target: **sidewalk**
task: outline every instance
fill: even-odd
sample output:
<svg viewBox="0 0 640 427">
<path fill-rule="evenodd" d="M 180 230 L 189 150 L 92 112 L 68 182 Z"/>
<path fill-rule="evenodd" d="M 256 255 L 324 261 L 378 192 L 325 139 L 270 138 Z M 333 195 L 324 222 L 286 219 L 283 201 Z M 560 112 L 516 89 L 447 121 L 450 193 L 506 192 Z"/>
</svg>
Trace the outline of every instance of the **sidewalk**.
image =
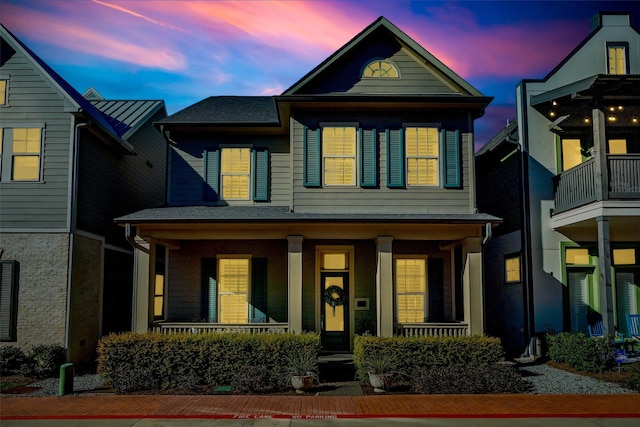
<svg viewBox="0 0 640 427">
<path fill-rule="evenodd" d="M 387 395 L 365 396 L 302 396 L 214 395 L 210 396 L 194 395 L 124 395 L 45 397 L 40 398 L 22 397 L 18 398 L 6 397 L 0 399 L 0 421 L 37 420 L 162 419 L 319 419 L 394 418 L 410 419 L 425 418 L 461 419 L 534 418 L 573 418 L 640 419 L 640 394 L 606 395 Z"/>
</svg>

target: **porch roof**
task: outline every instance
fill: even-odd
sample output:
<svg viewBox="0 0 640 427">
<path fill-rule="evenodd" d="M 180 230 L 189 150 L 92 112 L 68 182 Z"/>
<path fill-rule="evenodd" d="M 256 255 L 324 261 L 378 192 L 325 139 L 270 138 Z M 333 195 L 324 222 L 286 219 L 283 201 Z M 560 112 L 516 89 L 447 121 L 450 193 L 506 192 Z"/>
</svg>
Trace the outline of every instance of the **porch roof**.
<svg viewBox="0 0 640 427">
<path fill-rule="evenodd" d="M 442 223 L 479 224 L 490 223 L 497 224 L 501 222 L 500 218 L 485 213 L 431 213 L 397 214 L 321 213 L 303 213 L 291 212 L 287 206 L 185 206 L 183 207 L 169 207 L 145 209 L 115 219 L 116 224 L 187 223 L 225 222 L 231 223 L 246 222 L 317 222 L 321 221 L 358 223 L 369 222 L 426 223 Z"/>
</svg>

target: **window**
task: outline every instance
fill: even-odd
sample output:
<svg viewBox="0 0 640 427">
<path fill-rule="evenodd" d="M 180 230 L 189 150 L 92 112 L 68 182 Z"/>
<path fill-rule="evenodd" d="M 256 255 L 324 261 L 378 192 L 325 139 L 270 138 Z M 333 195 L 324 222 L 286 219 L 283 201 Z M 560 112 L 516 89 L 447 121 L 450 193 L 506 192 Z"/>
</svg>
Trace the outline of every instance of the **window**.
<svg viewBox="0 0 640 427">
<path fill-rule="evenodd" d="M 583 159 L 580 139 L 562 139 L 561 143 L 562 147 L 562 170 L 565 171 L 570 169 L 582 163 Z"/>
<path fill-rule="evenodd" d="M 18 281 L 17 279 L 18 265 L 16 261 L 8 260 L 2 260 L 0 263 L 0 341 L 16 341 L 17 290 Z"/>
<path fill-rule="evenodd" d="M 8 81 L 5 79 L 1 79 L 0 77 L 0 106 L 4 106 L 7 105 L 7 93 Z"/>
<path fill-rule="evenodd" d="M 223 148 L 221 151 L 221 178 L 222 198 L 225 200 L 249 200 L 250 173 L 250 148 Z"/>
<path fill-rule="evenodd" d="M 629 73 L 628 66 L 628 43 L 607 43 L 608 59 L 608 73 L 612 75 L 623 75 Z"/>
<path fill-rule="evenodd" d="M 505 281 L 508 283 L 514 283 L 521 282 L 521 264 L 519 255 L 513 255 L 505 257 Z"/>
<path fill-rule="evenodd" d="M 613 265 L 636 265 L 636 256 L 634 248 L 629 248 L 627 249 L 613 249 Z"/>
<path fill-rule="evenodd" d="M 362 77 L 383 78 L 398 78 L 399 76 L 397 68 L 392 64 L 388 61 L 384 60 L 373 60 L 367 64 L 364 68 L 362 73 Z"/>
<path fill-rule="evenodd" d="M 323 184 L 328 186 L 339 185 L 356 186 L 356 127 L 324 127 L 322 131 L 323 180 Z"/>
<path fill-rule="evenodd" d="M 609 154 L 627 154 L 627 143 L 626 139 L 611 139 L 608 141 L 609 149 Z"/>
<path fill-rule="evenodd" d="M 216 201 L 220 199 L 230 201 L 267 201 L 269 192 L 269 154 L 267 150 L 244 147 L 222 148 L 204 151 L 204 199 L 210 201 Z"/>
<path fill-rule="evenodd" d="M 590 265 L 590 259 L 588 249 L 584 248 L 567 248 L 565 253 L 566 257 L 566 265 Z"/>
<path fill-rule="evenodd" d="M 155 275 L 154 288 L 154 319 L 163 319 L 164 315 L 165 274 L 165 262 L 166 248 L 157 244 L 156 249 Z"/>
<path fill-rule="evenodd" d="M 238 259 L 232 258 L 218 258 L 219 318 L 219 323 L 247 323 L 248 319 L 250 279 L 250 260 L 247 258 Z"/>
<path fill-rule="evenodd" d="M 407 173 L 407 185 L 410 186 L 414 185 L 419 186 L 433 185 L 438 185 L 439 143 L 439 133 L 437 128 L 426 128 L 410 127 L 405 130 Z"/>
<path fill-rule="evenodd" d="M 42 132 L 40 128 L 5 128 L 0 135 L 3 139 L 3 147 L 0 153 L 2 162 L 1 169 L 1 179 L 4 181 L 40 181 L 40 162 L 42 142 Z"/>
<path fill-rule="evenodd" d="M 396 318 L 399 323 L 418 323 L 426 321 L 427 317 L 427 259 L 426 258 L 399 258 L 395 259 L 395 286 L 396 308 Z"/>
</svg>

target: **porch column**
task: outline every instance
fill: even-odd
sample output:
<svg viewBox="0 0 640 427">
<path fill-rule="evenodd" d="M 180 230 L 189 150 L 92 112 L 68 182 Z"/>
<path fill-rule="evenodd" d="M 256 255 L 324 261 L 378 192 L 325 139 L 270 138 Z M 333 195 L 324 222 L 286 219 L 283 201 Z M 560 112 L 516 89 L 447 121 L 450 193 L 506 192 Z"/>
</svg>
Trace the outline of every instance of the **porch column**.
<svg viewBox="0 0 640 427">
<path fill-rule="evenodd" d="M 609 218 L 605 216 L 596 217 L 598 237 L 598 259 L 599 277 L 600 299 L 601 301 L 600 308 L 603 320 L 603 326 L 605 334 L 614 334 L 615 331 L 614 326 L 613 295 L 611 271 L 611 254 L 609 228 Z"/>
<path fill-rule="evenodd" d="M 605 114 L 599 109 L 595 107 L 592 111 L 593 134 L 595 165 L 596 200 L 608 200 L 609 192 L 609 179 L 607 171 L 608 167 L 607 162 L 607 149 L 605 127 Z"/>
<path fill-rule="evenodd" d="M 134 250 L 134 285 L 132 315 L 132 331 L 136 333 L 144 333 L 148 332 L 149 326 L 153 319 L 152 305 L 150 296 L 152 291 L 150 284 L 151 271 L 152 265 L 150 261 L 151 257 L 151 249 L 149 244 L 143 241 L 137 241 L 138 245 L 143 248 L 146 248 L 149 252 L 136 248 Z"/>
<path fill-rule="evenodd" d="M 288 314 L 289 332 L 298 333 L 302 332 L 302 309 L 303 303 L 302 292 L 303 288 L 302 279 L 302 248 L 303 236 L 287 236 L 288 244 Z"/>
<path fill-rule="evenodd" d="M 393 312 L 393 258 L 392 245 L 393 237 L 389 236 L 378 236 L 376 240 L 377 248 L 376 296 L 377 322 L 377 335 L 385 337 L 393 336 L 393 323 L 394 319 Z"/>
<path fill-rule="evenodd" d="M 463 249 L 463 300 L 464 320 L 468 325 L 470 335 L 480 335 L 484 334 L 483 296 L 484 296 L 483 287 L 482 252 L 481 237 L 465 238 Z"/>
</svg>

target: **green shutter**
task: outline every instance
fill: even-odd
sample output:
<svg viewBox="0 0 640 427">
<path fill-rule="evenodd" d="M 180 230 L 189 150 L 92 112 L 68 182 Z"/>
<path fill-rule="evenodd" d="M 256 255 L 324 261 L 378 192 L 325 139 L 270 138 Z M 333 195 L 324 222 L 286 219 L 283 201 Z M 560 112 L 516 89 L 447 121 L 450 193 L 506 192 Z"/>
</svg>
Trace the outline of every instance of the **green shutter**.
<svg viewBox="0 0 640 427">
<path fill-rule="evenodd" d="M 269 154 L 268 150 L 260 150 L 254 152 L 253 161 L 254 161 L 253 170 L 253 200 L 258 201 L 268 201 L 269 185 Z"/>
<path fill-rule="evenodd" d="M 307 187 L 321 187 L 321 152 L 320 129 L 312 130 L 304 127 L 303 132 L 303 185 Z"/>
<path fill-rule="evenodd" d="M 201 318 L 205 321 L 214 323 L 217 322 L 217 280 L 216 276 L 217 258 L 203 258 L 201 267 L 202 271 L 201 305 Z"/>
<path fill-rule="evenodd" d="M 220 165 L 220 150 L 206 150 L 203 155 L 204 159 L 205 180 L 204 187 L 204 200 L 211 201 L 215 201 L 219 199 L 219 183 L 220 179 L 219 175 Z"/>
<path fill-rule="evenodd" d="M 15 260 L 0 261 L 0 340 L 5 341 L 14 341 L 16 337 L 17 291 L 17 264 Z"/>
<path fill-rule="evenodd" d="M 376 130 L 367 130 L 359 129 L 358 133 L 359 137 L 360 150 L 360 165 L 361 169 L 360 174 L 360 187 L 378 187 L 378 158 L 377 145 Z"/>
<path fill-rule="evenodd" d="M 428 258 L 428 297 L 429 311 L 428 322 L 439 322 L 444 321 L 444 270 L 443 259 L 439 258 Z"/>
<path fill-rule="evenodd" d="M 251 289 L 250 322 L 255 323 L 267 323 L 267 299 L 266 295 L 267 283 L 267 258 L 252 258 L 251 263 L 251 279 L 252 277 Z"/>
<path fill-rule="evenodd" d="M 460 151 L 460 136 L 458 130 L 451 131 L 447 130 L 443 130 L 441 136 L 443 163 L 443 187 L 448 188 L 457 188 L 461 187 L 461 167 L 460 162 L 461 158 Z"/>
<path fill-rule="evenodd" d="M 387 187 L 392 188 L 403 188 L 405 185 L 405 157 L 403 135 L 403 129 L 386 129 L 387 151 Z"/>
</svg>

